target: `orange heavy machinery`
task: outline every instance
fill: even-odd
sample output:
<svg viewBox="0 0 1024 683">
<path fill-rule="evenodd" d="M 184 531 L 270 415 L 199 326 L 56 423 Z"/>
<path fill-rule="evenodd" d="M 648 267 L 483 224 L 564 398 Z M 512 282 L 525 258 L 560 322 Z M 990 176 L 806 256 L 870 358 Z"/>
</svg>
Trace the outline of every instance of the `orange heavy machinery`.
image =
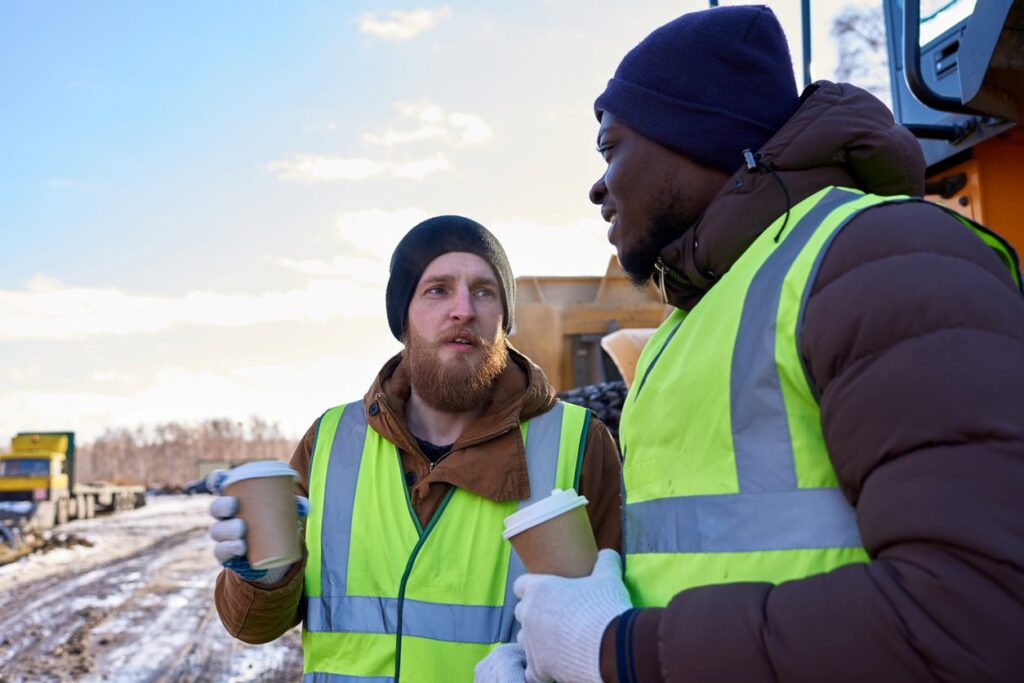
<svg viewBox="0 0 1024 683">
<path fill-rule="evenodd" d="M 1024 3 L 1020 0 L 952 0 L 924 3 L 929 11 L 922 11 L 922 0 L 885 0 L 884 4 L 893 107 L 896 119 L 919 138 L 928 166 L 926 196 L 992 228 L 1007 239 L 1019 253 L 1024 252 L 1024 132 L 1019 125 L 1024 107 Z"/>
</svg>

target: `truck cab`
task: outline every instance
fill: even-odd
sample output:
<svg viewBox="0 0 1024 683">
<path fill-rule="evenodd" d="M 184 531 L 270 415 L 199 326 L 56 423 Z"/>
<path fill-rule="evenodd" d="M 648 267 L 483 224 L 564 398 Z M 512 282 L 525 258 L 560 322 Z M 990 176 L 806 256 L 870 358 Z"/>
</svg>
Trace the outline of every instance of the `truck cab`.
<svg viewBox="0 0 1024 683">
<path fill-rule="evenodd" d="M 6 503 L 5 508 L 10 512 L 27 515 L 40 521 L 45 520 L 43 526 L 64 523 L 74 511 L 69 508 L 71 478 L 69 472 L 74 446 L 73 435 L 69 433 L 53 434 L 20 434 L 12 439 L 11 452 L 0 456 L 0 502 Z"/>
</svg>

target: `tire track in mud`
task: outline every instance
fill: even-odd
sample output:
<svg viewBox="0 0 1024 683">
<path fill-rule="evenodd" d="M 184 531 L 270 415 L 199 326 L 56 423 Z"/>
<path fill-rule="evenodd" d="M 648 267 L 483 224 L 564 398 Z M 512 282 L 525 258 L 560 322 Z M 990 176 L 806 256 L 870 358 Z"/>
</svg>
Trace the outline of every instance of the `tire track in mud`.
<svg viewBox="0 0 1024 683">
<path fill-rule="evenodd" d="M 148 592 L 151 582 L 161 569 L 175 559 L 177 547 L 203 536 L 206 527 L 198 526 L 171 534 L 126 556 L 82 570 L 53 575 L 16 586 L 0 597 L 0 664 L 6 682 L 42 680 L 80 680 L 96 668 L 90 642 L 91 631 Z"/>
<path fill-rule="evenodd" d="M 205 525 L 178 531 L 128 555 L 75 571 L 68 571 L 20 584 L 0 595 L 0 683 L 18 683 L 43 680 L 88 683 L 96 681 L 191 682 L 227 681 L 237 683 L 301 680 L 302 658 L 299 631 L 294 629 L 274 642 L 259 646 L 246 645 L 232 638 L 221 625 L 213 604 L 213 585 L 219 568 L 213 560 Z"/>
</svg>

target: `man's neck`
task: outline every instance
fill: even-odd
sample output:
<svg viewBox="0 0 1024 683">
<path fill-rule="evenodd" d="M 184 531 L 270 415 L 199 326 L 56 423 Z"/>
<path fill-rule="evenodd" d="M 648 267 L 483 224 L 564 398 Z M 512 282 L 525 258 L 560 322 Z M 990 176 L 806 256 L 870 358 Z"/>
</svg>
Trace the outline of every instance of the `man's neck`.
<svg viewBox="0 0 1024 683">
<path fill-rule="evenodd" d="M 435 445 L 449 445 L 455 443 L 464 430 L 483 413 L 483 405 L 470 411 L 462 413 L 450 413 L 439 411 L 426 404 L 417 394 L 413 387 L 405 407 L 405 415 L 408 428 L 414 436 Z"/>
</svg>

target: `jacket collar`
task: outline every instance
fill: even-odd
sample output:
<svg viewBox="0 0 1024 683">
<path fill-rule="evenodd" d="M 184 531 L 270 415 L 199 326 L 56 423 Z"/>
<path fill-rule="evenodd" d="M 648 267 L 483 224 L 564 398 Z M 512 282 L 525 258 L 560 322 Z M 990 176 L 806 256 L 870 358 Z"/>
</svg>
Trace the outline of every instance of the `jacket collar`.
<svg viewBox="0 0 1024 683">
<path fill-rule="evenodd" d="M 923 193 L 924 162 L 920 147 L 913 135 L 896 123 L 888 109 L 872 95 L 852 85 L 820 81 L 808 87 L 801 97 L 801 105 L 791 118 L 758 152 L 757 166 L 751 170 L 741 158 L 736 161 L 741 166 L 717 194 L 698 221 L 661 251 L 653 279 L 665 302 L 685 310 L 691 310 L 767 226 L 793 206 L 829 185 L 851 187 L 883 195 L 906 194 L 918 196 Z"/>
<path fill-rule="evenodd" d="M 425 495 L 432 484 L 444 483 L 463 488 L 483 497 L 497 501 L 521 500 L 530 496 L 529 480 L 519 422 L 548 411 L 556 401 L 555 392 L 540 368 L 509 345 L 510 362 L 498 379 L 481 416 L 468 427 L 453 445 L 451 451 L 432 468 L 408 428 L 405 418 L 405 406 L 411 391 L 409 374 L 400 354 L 390 359 L 384 366 L 362 401 L 368 424 L 383 437 L 411 456 L 423 474 L 411 491 L 413 502 Z M 369 411 L 372 403 L 377 403 L 379 410 Z"/>
</svg>

